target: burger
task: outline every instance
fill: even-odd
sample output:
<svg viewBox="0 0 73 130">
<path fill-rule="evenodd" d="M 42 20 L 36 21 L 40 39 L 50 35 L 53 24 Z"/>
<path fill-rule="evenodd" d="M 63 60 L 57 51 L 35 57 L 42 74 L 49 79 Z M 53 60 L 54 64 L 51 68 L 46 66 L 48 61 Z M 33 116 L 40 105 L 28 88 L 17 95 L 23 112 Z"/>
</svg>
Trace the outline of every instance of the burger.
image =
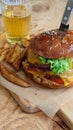
<svg viewBox="0 0 73 130">
<path fill-rule="evenodd" d="M 67 31 L 65 35 L 60 34 L 59 35 L 57 30 L 53 30 L 55 31 L 48 31 L 44 33 L 42 33 L 38 35 L 33 38 L 30 39 L 30 43 L 26 52 L 25 60 L 24 60 L 22 64 L 23 64 L 23 68 L 24 70 L 28 75 L 31 78 L 36 82 L 41 85 L 45 87 L 54 88 L 56 88 L 69 87 L 73 85 L 73 31 L 69 30 Z"/>
</svg>

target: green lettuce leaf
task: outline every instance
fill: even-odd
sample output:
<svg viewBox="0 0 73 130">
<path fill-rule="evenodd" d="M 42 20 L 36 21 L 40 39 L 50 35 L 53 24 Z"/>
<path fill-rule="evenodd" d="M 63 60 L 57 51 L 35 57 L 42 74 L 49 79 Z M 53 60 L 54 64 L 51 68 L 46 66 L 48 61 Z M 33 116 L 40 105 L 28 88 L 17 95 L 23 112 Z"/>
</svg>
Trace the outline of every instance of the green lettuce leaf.
<svg viewBox="0 0 73 130">
<path fill-rule="evenodd" d="M 39 56 L 40 61 L 44 64 L 50 64 L 50 69 L 56 74 L 64 73 L 65 72 L 71 68 L 72 68 L 72 60 L 69 58 L 65 58 L 53 59 L 45 58 L 41 56 Z"/>
</svg>

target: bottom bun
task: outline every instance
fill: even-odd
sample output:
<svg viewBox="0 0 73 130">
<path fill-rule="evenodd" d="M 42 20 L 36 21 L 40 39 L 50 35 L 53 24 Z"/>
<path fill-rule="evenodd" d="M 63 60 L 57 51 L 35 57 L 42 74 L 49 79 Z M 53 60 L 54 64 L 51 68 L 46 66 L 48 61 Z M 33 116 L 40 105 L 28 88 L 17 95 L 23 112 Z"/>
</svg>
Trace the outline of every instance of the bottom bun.
<svg viewBox="0 0 73 130">
<path fill-rule="evenodd" d="M 55 76 L 50 75 L 49 78 L 45 77 L 45 72 L 37 71 L 29 68 L 29 64 L 24 62 L 23 63 L 23 68 L 25 72 L 28 76 L 29 77 L 34 81 L 42 86 L 51 88 L 55 89 L 56 88 L 60 88 L 71 87 L 73 84 L 72 78 L 70 83 L 70 81 L 66 81 L 68 80 L 64 77 L 64 79 L 60 78 L 62 77 L 57 76 L 53 75 Z M 54 81 L 52 80 L 53 78 L 54 76 Z"/>
</svg>

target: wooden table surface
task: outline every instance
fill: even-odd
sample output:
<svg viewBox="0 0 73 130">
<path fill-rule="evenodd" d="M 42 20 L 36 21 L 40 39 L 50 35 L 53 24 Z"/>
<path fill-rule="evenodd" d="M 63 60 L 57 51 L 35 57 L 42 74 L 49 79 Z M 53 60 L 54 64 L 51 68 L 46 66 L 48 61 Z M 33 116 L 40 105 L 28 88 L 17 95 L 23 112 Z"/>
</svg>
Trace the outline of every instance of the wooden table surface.
<svg viewBox="0 0 73 130">
<path fill-rule="evenodd" d="M 28 114 L 22 111 L 21 109 L 6 89 L 1 86 L 0 87 L 0 130 L 69 130 L 68 128 L 61 119 L 57 116 L 54 117 L 54 119 L 51 119 L 44 114 L 43 112 L 39 112 L 34 114 Z M 32 2 L 32 11 L 31 28 L 31 35 L 38 34 L 36 33 L 41 32 L 50 29 L 59 28 L 60 22 L 64 11 L 65 5 L 66 7 L 67 0 L 44 0 L 31 0 Z M 2 44 L 5 40 L 5 34 L 2 19 L 0 16 L 0 44 Z M 72 14 L 69 22 L 70 24 L 70 28 L 73 29 L 73 14 Z"/>
</svg>

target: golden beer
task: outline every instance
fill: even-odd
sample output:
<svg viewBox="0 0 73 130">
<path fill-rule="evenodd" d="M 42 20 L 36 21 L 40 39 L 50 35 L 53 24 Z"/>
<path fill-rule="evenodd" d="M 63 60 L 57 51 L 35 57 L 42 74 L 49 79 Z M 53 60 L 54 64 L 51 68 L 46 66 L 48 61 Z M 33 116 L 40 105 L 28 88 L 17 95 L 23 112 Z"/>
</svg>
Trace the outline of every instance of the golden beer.
<svg viewBox="0 0 73 130">
<path fill-rule="evenodd" d="M 22 38 L 28 38 L 29 37 L 30 25 L 30 19 L 31 15 L 29 9 L 28 10 L 24 7 L 26 6 L 20 5 L 16 6 L 18 5 L 10 5 L 12 6 L 8 6 L 6 10 L 3 11 L 3 16 L 5 28 L 7 40 L 11 43 L 13 43 L 17 41 L 18 43 L 21 39 Z"/>
</svg>

